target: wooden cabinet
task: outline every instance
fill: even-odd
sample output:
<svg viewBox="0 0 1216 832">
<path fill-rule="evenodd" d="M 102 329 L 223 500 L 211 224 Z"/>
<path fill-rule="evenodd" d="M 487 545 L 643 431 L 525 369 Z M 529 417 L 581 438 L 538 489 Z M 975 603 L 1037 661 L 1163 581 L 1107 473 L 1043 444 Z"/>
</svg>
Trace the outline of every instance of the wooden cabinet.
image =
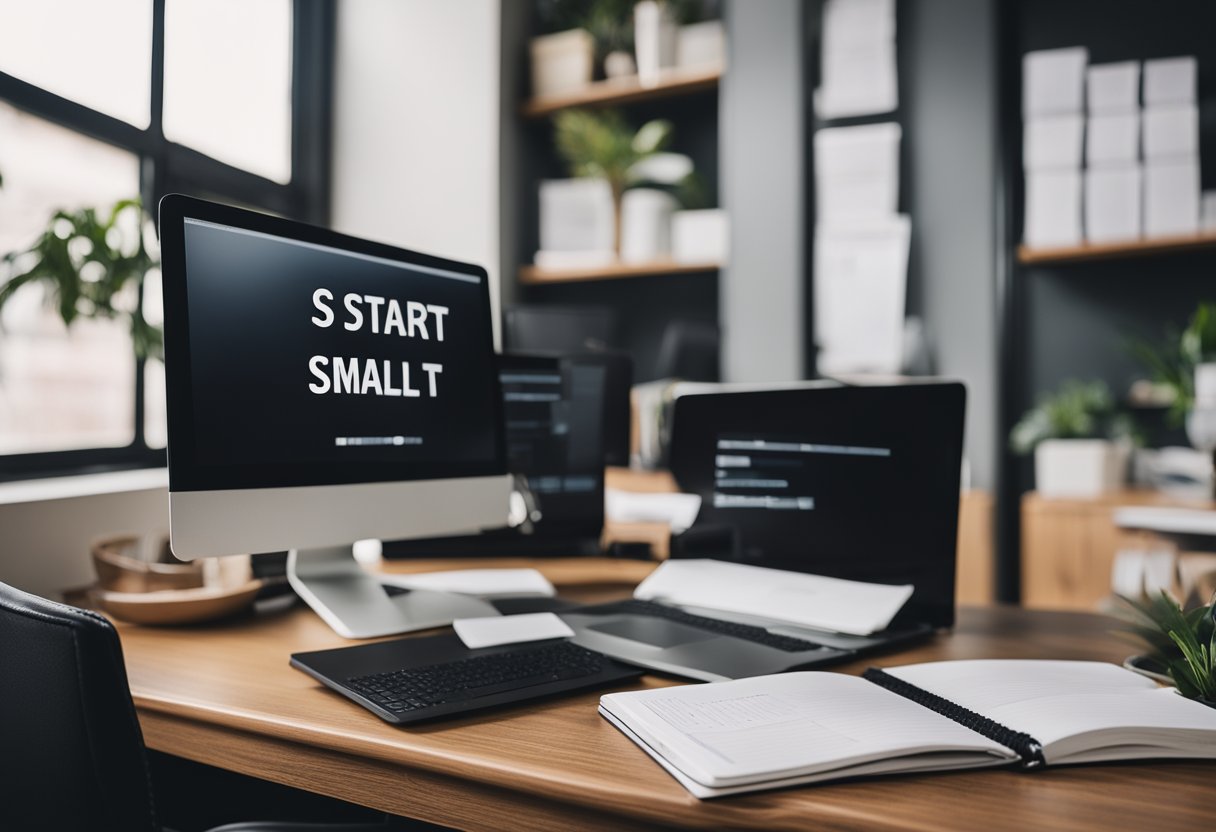
<svg viewBox="0 0 1216 832">
<path fill-rule="evenodd" d="M 1141 534 L 1121 530 L 1113 523 L 1112 514 L 1118 507 L 1143 505 L 1211 508 L 1207 501 L 1184 501 L 1154 491 L 1124 490 L 1092 498 L 1046 498 L 1032 491 L 1022 497 L 1022 551 L 1021 556 L 1022 602 L 1024 606 L 1043 609 L 1095 610 L 1110 596 L 1111 569 L 1119 549 L 1144 545 Z"/>
<path fill-rule="evenodd" d="M 956 597 L 958 605 L 980 605 L 992 603 L 995 596 L 993 516 L 993 497 L 988 491 L 971 490 L 961 494 L 957 551 Z"/>
</svg>

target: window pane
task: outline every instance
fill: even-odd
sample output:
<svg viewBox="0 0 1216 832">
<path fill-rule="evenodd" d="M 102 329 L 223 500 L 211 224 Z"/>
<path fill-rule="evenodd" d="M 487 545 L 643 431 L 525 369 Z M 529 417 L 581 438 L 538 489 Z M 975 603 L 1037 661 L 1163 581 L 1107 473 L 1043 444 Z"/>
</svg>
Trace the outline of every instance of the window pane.
<svg viewBox="0 0 1216 832">
<path fill-rule="evenodd" d="M 0 70 L 47 90 L 140 127 L 148 127 L 150 119 L 150 76 L 152 41 L 152 0 L 0 0 Z"/>
<path fill-rule="evenodd" d="M 164 134 L 169 140 L 187 145 L 219 160 L 285 184 L 291 179 L 291 48 L 292 16 L 290 0 L 168 0 L 166 5 L 165 38 Z"/>
<path fill-rule="evenodd" d="M 134 360 L 129 334 L 122 322 L 79 320 L 68 331 L 54 309 L 48 307 L 42 286 L 26 285 L 0 310 L 0 454 L 124 446 L 134 439 Z M 26 249 L 44 229 L 54 209 L 92 207 L 107 210 L 115 201 L 139 194 L 139 164 L 135 156 L 21 112 L 0 101 L 0 172 L 4 180 L 0 193 L 0 254 Z M 0 280 L 8 276 L 0 266 Z"/>
</svg>

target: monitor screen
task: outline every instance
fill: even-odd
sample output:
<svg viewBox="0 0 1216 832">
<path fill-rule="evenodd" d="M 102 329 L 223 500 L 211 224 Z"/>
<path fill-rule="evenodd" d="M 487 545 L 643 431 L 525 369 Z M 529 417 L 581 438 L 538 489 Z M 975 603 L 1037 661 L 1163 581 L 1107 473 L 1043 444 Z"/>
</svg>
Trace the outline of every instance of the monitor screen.
<svg viewBox="0 0 1216 832">
<path fill-rule="evenodd" d="M 915 585 L 906 612 L 916 620 L 946 627 L 953 622 L 956 546 L 965 392 L 957 382 L 875 387 L 848 387 L 682 396 L 675 405 L 671 468 L 683 490 L 701 494 L 703 503 L 694 528 L 723 549 L 706 555 L 769 567 L 877 583 Z"/>
<path fill-rule="evenodd" d="M 174 490 L 259 488 L 477 476 L 504 471 L 499 394 L 490 335 L 487 278 L 479 268 L 379 245 L 291 222 L 186 199 L 180 222 L 163 223 L 163 234 L 181 236 L 164 247 L 183 260 L 165 271 L 185 278 L 165 285 L 166 305 L 175 312 L 166 347 L 174 371 L 169 378 L 171 483 Z"/>
<path fill-rule="evenodd" d="M 573 358 L 530 357 L 507 354 L 500 358 L 500 381 L 502 385 L 509 471 L 524 476 L 542 517 L 535 525 L 536 532 L 547 534 L 578 530 L 598 534 L 604 519 L 604 402 L 606 369 L 601 363 Z"/>
</svg>

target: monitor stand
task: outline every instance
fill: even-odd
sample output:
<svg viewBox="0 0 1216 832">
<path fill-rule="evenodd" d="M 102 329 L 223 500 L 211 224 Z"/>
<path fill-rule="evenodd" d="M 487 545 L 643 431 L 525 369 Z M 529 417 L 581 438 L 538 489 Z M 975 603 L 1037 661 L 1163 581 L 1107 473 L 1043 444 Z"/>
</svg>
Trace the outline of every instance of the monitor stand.
<svg viewBox="0 0 1216 832">
<path fill-rule="evenodd" d="M 489 602 L 470 596 L 431 590 L 394 590 L 392 596 L 374 575 L 363 569 L 354 557 L 351 545 L 311 549 L 291 550 L 288 555 L 287 574 L 290 585 L 309 606 L 340 635 L 349 638 L 370 638 L 444 626 L 459 618 L 494 616 L 499 614 Z"/>
</svg>

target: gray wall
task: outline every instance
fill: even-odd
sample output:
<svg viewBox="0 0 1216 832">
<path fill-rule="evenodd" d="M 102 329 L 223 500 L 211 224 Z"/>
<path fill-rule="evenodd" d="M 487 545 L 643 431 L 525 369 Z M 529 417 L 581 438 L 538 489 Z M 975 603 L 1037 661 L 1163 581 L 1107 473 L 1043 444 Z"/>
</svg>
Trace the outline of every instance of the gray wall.
<svg viewBox="0 0 1216 832">
<path fill-rule="evenodd" d="M 730 215 L 730 264 L 721 273 L 719 292 L 720 321 L 723 331 L 723 376 L 728 381 L 785 381 L 804 377 L 805 197 L 806 149 L 804 71 L 806 36 L 802 3 L 797 0 L 739 1 L 726 7 L 729 36 L 728 70 L 721 83 L 720 142 L 721 198 Z"/>
<path fill-rule="evenodd" d="M 907 206 L 914 222 L 909 307 L 924 317 L 938 374 L 963 380 L 968 386 L 966 456 L 971 465 L 973 486 L 993 487 L 998 441 L 996 434 L 997 340 L 995 265 L 997 138 L 996 0 L 918 0 L 901 5 L 901 91 L 904 105 Z"/>
</svg>

